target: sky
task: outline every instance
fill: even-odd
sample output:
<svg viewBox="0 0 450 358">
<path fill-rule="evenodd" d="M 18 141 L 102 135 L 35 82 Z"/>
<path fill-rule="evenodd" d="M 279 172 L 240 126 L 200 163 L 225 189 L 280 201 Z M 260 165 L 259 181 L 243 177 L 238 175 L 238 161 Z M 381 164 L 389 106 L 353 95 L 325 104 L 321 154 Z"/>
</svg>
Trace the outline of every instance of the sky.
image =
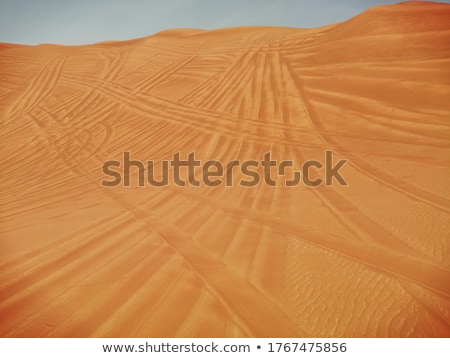
<svg viewBox="0 0 450 358">
<path fill-rule="evenodd" d="M 35 44 L 47 43 L 71 45 L 85 44 L 113 40 L 124 40 L 144 37 L 169 28 L 188 28 L 211 29 L 235 26 L 248 26 L 253 25 L 310 28 L 344 21 L 373 6 L 396 3 L 400 1 L 378 0 L 72 0 L 0 0 L 0 42 L 36 45 Z"/>
</svg>

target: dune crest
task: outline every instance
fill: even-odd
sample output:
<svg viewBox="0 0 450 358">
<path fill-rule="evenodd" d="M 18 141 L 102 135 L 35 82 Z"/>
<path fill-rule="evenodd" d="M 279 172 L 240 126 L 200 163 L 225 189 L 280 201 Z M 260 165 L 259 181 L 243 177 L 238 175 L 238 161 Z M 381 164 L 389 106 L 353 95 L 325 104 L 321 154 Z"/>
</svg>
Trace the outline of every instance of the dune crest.
<svg viewBox="0 0 450 358">
<path fill-rule="evenodd" d="M 450 139 L 450 5 L 436 3 L 410 2 L 373 8 L 345 22 L 316 29 L 249 27 L 213 30 L 174 29 L 136 40 L 79 46 L 27 46 L 0 44 L 0 179 L 0 336 L 10 337 L 450 337 L 450 184 L 449 177 Z M 236 176 L 233 187 L 138 187 L 136 171 L 130 187 L 102 187 L 102 163 L 120 159 L 125 150 L 138 160 L 170 160 L 177 151 L 185 158 L 192 150 L 202 161 L 260 160 L 269 150 L 277 161 L 292 160 L 298 165 L 308 160 L 322 158 L 327 150 L 333 151 L 335 158 L 348 160 L 344 173 L 349 186 L 285 187 L 280 177 L 275 188 L 263 184 L 249 188 L 238 185 Z"/>
</svg>

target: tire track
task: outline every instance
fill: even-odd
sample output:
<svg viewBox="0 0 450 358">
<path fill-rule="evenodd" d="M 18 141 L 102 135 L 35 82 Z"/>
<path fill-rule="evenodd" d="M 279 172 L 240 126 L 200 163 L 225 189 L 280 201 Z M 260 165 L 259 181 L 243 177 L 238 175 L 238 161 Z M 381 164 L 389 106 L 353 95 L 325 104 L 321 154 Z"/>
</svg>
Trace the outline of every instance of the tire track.
<svg viewBox="0 0 450 358">
<path fill-rule="evenodd" d="M 359 157 L 354 155 L 347 150 L 344 157 L 348 159 L 351 166 L 377 181 L 402 194 L 416 201 L 423 203 L 445 212 L 450 212 L 450 201 L 446 199 L 411 185 L 385 172 L 374 167 Z M 315 110 L 308 102 L 307 97 L 304 92 L 303 85 L 297 81 L 296 81 L 299 92 L 312 125 L 322 131 L 324 127 Z M 320 137 L 323 141 L 325 145 L 328 145 L 336 149 L 338 154 L 346 149 L 332 138 L 325 134 L 321 134 Z M 285 62 L 287 68 L 289 68 L 289 64 Z M 291 75 L 292 79 L 296 78 Z"/>
</svg>

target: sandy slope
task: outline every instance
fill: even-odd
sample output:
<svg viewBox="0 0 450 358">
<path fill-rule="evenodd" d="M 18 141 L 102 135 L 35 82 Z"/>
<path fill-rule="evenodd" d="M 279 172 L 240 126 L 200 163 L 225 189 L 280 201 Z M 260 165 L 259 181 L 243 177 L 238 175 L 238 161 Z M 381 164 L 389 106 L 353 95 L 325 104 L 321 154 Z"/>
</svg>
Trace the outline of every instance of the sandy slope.
<svg viewBox="0 0 450 358">
<path fill-rule="evenodd" d="M 415 2 L 374 8 L 346 22 L 313 30 L 247 27 L 211 31 L 189 30 L 168 30 L 143 39 L 73 47 L 0 45 L 0 177 L 0 336 L 155 336 L 338 336 L 450 336 L 450 182 L 449 178 L 450 138 L 450 6 Z M 321 159 L 328 148 L 349 161 L 343 173 L 350 185 L 326 187 L 228 187 L 101 188 L 103 161 L 120 158 L 126 149 L 142 161 L 169 159 L 179 150 L 183 156 L 194 150 L 200 160 L 260 159 L 270 149 L 275 158 L 296 160 Z"/>
</svg>

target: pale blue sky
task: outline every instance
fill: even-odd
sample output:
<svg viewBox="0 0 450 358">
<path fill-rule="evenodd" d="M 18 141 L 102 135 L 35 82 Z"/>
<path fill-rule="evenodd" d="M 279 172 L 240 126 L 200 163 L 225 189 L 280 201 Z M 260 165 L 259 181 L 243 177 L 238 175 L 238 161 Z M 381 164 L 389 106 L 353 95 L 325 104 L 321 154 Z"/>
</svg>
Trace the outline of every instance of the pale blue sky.
<svg viewBox="0 0 450 358">
<path fill-rule="evenodd" d="M 191 28 L 210 29 L 234 26 L 251 25 L 298 27 L 315 27 L 343 21 L 375 5 L 395 3 L 400 1 L 378 0 L 72 0 L 0 0 L 0 42 L 28 44 L 51 43 L 72 45 L 111 40 L 123 40 L 147 36 L 159 31 L 171 28 Z"/>
</svg>

